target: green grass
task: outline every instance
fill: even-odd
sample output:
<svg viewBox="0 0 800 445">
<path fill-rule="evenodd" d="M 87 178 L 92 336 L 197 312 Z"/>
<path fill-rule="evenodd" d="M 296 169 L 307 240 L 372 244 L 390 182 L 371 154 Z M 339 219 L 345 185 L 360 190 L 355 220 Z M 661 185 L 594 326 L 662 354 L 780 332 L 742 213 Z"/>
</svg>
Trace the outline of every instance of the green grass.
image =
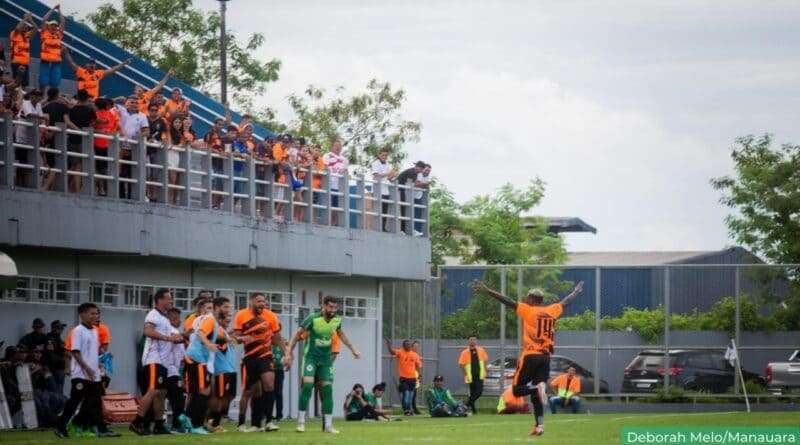
<svg viewBox="0 0 800 445">
<path fill-rule="evenodd" d="M 771 426 L 797 427 L 800 422 L 800 413 L 794 412 L 775 413 L 621 414 L 585 415 L 560 414 L 546 417 L 546 435 L 532 439 L 527 436 L 533 418 L 528 415 L 503 416 L 484 414 L 464 419 L 433 419 L 422 417 L 387 423 L 345 422 L 337 419 L 335 425 L 342 433 L 337 436 L 321 434 L 319 421 L 309 421 L 306 434 L 294 433 L 294 422 L 282 422 L 280 432 L 243 434 L 234 432 L 204 436 L 179 436 L 137 437 L 120 427 L 123 437 L 114 439 L 59 439 L 50 431 L 26 432 L 0 432 L 0 444 L 40 445 L 74 443 L 160 444 L 193 445 L 201 444 L 240 445 L 277 443 L 286 444 L 365 444 L 369 445 L 433 443 L 454 444 L 504 444 L 518 442 L 549 444 L 578 444 L 582 445 L 609 444 L 619 445 L 622 428 L 636 426 Z M 227 429 L 233 429 L 234 425 L 226 424 Z"/>
</svg>

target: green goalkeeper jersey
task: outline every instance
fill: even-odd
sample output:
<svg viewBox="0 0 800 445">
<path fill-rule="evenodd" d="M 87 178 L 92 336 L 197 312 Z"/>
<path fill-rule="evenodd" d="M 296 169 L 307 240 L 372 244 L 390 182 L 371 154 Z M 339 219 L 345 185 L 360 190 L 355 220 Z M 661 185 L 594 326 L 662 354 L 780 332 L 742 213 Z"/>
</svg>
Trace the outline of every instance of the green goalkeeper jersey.
<svg viewBox="0 0 800 445">
<path fill-rule="evenodd" d="M 304 361 L 313 361 L 317 363 L 332 363 L 332 341 L 334 333 L 341 327 L 341 318 L 337 315 L 327 321 L 318 311 L 307 316 L 300 325 L 304 330 L 308 332 L 308 337 L 305 341 L 304 352 Z"/>
</svg>

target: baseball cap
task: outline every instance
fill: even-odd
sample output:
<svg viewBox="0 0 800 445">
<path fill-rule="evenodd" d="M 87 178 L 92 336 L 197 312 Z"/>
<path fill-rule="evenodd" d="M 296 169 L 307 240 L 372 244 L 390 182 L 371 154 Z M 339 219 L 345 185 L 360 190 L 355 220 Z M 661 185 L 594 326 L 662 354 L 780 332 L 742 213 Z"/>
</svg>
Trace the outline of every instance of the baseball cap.
<svg viewBox="0 0 800 445">
<path fill-rule="evenodd" d="M 436 375 L 433 380 L 434 382 L 439 381 L 443 381 L 444 379 L 443 375 Z"/>
<path fill-rule="evenodd" d="M 67 325 L 63 323 L 60 320 L 56 320 L 51 323 L 51 328 L 58 328 L 62 329 L 66 327 Z"/>
<path fill-rule="evenodd" d="M 39 327 L 44 327 L 45 325 L 44 321 L 40 318 L 35 318 L 33 321 L 32 325 L 34 328 Z"/>
</svg>

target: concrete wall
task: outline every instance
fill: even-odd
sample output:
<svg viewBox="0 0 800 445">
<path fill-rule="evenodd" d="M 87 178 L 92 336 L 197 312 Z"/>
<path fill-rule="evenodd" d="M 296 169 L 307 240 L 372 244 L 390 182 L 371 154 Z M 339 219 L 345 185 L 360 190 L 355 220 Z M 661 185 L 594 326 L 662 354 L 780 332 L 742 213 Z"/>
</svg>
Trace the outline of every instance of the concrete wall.
<svg viewBox="0 0 800 445">
<path fill-rule="evenodd" d="M 415 280 L 429 279 L 430 243 L 427 238 L 355 229 L 295 223 L 280 224 L 219 211 L 176 207 L 103 198 L 79 197 L 66 194 L 0 189 L 0 245 L 57 248 L 63 249 L 168 258 L 248 268 L 261 268 Z"/>
</svg>

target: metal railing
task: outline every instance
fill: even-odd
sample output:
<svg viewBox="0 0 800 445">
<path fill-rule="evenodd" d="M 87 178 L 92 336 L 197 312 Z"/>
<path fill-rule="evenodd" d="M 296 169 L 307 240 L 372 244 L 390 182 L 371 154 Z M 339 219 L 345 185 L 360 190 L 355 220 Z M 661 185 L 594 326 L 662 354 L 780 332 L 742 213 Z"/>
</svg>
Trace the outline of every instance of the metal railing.
<svg viewBox="0 0 800 445">
<path fill-rule="evenodd" d="M 378 193 L 382 185 L 363 177 L 339 176 L 326 171 L 293 169 L 294 175 L 303 176 L 302 186 L 295 187 L 284 173 L 274 171 L 274 164 L 268 160 L 240 156 L 205 148 L 172 146 L 139 138 L 135 140 L 95 133 L 91 127 L 81 131 L 66 128 L 63 123 L 53 126 L 42 125 L 38 120 L 14 120 L 9 113 L 0 118 L 0 186 L 75 194 L 83 196 L 162 204 L 187 208 L 198 208 L 264 219 L 428 236 L 429 232 L 428 190 L 394 182 L 384 183 L 388 194 Z M 105 152 L 95 149 L 96 140 L 107 140 Z"/>
</svg>

